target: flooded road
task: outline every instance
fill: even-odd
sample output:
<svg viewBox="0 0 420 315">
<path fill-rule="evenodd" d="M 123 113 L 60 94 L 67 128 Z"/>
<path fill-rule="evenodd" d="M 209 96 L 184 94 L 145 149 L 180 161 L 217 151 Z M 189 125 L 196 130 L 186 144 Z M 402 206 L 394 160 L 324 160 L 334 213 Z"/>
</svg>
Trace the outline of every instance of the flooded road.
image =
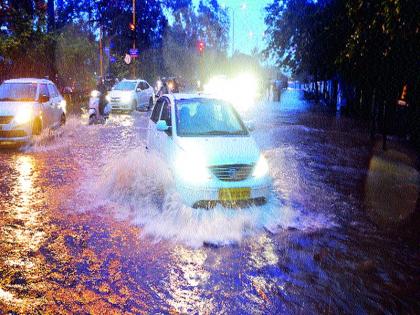
<svg viewBox="0 0 420 315">
<path fill-rule="evenodd" d="M 144 151 L 148 114 L 114 115 L 106 126 L 85 126 L 86 119 L 71 118 L 63 129 L 40 137 L 32 147 L 0 149 L 0 314 L 73 314 L 186 314 L 320 314 L 418 314 L 420 309 L 420 240 L 418 224 L 418 189 L 419 177 L 416 168 L 406 163 L 395 171 L 387 164 L 389 157 L 376 152 L 363 128 L 352 120 L 339 117 L 302 100 L 300 91 L 288 90 L 283 94 L 281 103 L 263 103 L 253 112 L 245 113 L 246 120 L 252 120 L 257 128 L 253 134 L 269 162 L 274 182 L 272 201 L 260 209 L 235 210 L 218 208 L 212 211 L 190 209 L 179 202 L 166 167 L 157 157 Z M 397 199 L 392 197 L 396 190 L 400 194 Z"/>
</svg>

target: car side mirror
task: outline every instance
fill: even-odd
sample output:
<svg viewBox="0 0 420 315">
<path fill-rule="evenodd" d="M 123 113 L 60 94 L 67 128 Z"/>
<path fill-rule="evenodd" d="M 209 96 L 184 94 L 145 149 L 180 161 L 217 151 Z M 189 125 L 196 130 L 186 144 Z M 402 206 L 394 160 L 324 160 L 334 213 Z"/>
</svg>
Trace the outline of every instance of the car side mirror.
<svg viewBox="0 0 420 315">
<path fill-rule="evenodd" d="M 41 103 L 45 103 L 49 101 L 50 99 L 50 97 L 46 95 L 40 95 L 39 98 L 39 102 Z"/>
<path fill-rule="evenodd" d="M 255 130 L 255 124 L 252 122 L 246 122 L 245 124 L 248 130 L 251 132 Z"/>
<path fill-rule="evenodd" d="M 156 129 L 159 131 L 163 131 L 164 132 L 169 130 L 171 128 L 166 124 L 168 123 L 164 120 L 159 120 L 156 125 Z"/>
</svg>

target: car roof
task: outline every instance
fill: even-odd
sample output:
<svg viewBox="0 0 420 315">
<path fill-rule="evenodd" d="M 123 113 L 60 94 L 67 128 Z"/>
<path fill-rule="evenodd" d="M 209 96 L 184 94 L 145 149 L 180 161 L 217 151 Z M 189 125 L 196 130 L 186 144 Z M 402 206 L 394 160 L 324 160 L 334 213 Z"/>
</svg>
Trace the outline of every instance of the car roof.
<svg viewBox="0 0 420 315">
<path fill-rule="evenodd" d="M 208 95 L 200 93 L 173 93 L 164 95 L 176 101 L 187 99 L 203 98 L 204 99 L 215 99 L 209 95 Z"/>
<path fill-rule="evenodd" d="M 117 84 L 121 82 L 135 82 L 137 83 L 142 81 L 143 82 L 147 82 L 146 80 L 142 79 L 122 79 L 122 80 L 117 83 Z"/>
<path fill-rule="evenodd" d="M 41 83 L 50 84 L 48 83 L 53 84 L 53 82 L 49 80 L 45 79 L 33 78 L 19 78 L 17 79 L 12 79 L 4 81 L 4 83 L 37 83 L 37 84 Z"/>
<path fill-rule="evenodd" d="M 202 93 L 173 93 L 169 94 L 166 94 L 161 97 L 166 97 L 170 99 L 171 103 L 175 103 L 176 101 L 194 99 L 205 99 L 212 100 L 216 100 L 220 99 L 214 96 L 214 95 Z"/>
</svg>

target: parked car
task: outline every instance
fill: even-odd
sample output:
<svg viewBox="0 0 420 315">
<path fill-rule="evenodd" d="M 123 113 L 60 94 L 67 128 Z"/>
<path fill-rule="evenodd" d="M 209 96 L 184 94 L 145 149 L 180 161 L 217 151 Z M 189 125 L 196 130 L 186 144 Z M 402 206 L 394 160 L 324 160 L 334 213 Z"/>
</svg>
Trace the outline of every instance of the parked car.
<svg viewBox="0 0 420 315">
<path fill-rule="evenodd" d="M 211 208 L 217 205 L 246 207 L 252 204 L 259 205 L 265 204 L 271 190 L 271 179 L 268 173 L 268 164 L 240 117 L 232 105 L 225 101 L 194 94 L 167 94 L 158 99 L 150 117 L 147 141 L 147 149 L 157 151 L 168 164 L 174 175 L 176 187 L 186 204 L 195 208 Z"/>
<path fill-rule="evenodd" d="M 66 119 L 66 103 L 64 99 L 53 82 L 43 79 L 24 78 L 20 79 L 7 80 L 0 85 L 0 142 L 26 142 L 30 140 L 33 135 L 39 135 L 44 128 L 55 128 L 65 123 Z"/>
<path fill-rule="evenodd" d="M 110 104 L 113 111 L 127 111 L 142 110 L 146 111 L 152 109 L 154 102 L 154 90 L 146 81 L 142 80 L 123 80 L 115 84 L 107 96 L 107 100 Z"/>
</svg>

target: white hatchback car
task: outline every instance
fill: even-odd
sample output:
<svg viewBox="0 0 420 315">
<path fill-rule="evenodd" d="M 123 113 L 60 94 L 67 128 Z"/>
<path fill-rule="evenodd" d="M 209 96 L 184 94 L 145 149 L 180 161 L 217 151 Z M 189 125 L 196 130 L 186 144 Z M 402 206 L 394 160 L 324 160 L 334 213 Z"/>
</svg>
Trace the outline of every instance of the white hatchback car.
<svg viewBox="0 0 420 315">
<path fill-rule="evenodd" d="M 155 94 L 153 89 L 146 81 L 142 80 L 123 80 L 113 86 L 113 87 L 106 97 L 113 111 L 127 111 L 142 110 L 146 111 L 149 110 L 153 107 Z"/>
<path fill-rule="evenodd" d="M 148 131 L 147 148 L 158 152 L 168 164 L 174 175 L 177 190 L 186 204 L 195 208 L 213 208 L 217 203 L 225 206 L 246 207 L 250 205 L 262 205 L 266 202 L 271 190 L 272 182 L 268 172 L 268 164 L 235 109 L 228 102 L 199 95 L 171 94 L 159 98 L 151 114 Z"/>
<path fill-rule="evenodd" d="M 39 135 L 44 128 L 55 128 L 65 123 L 66 119 L 66 103 L 53 82 L 43 79 L 22 78 L 20 79 L 7 80 L 0 85 L 0 142 L 26 142 L 30 140 L 33 135 Z"/>
</svg>

